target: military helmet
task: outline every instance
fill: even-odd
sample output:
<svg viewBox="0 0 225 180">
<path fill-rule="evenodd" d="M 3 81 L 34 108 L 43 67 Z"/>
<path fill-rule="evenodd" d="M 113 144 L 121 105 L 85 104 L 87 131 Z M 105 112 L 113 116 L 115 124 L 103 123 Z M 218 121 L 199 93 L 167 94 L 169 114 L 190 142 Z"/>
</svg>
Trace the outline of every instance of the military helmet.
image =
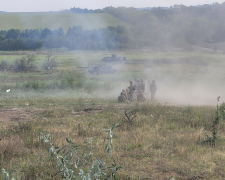
<svg viewBox="0 0 225 180">
<path fill-rule="evenodd" d="M 123 90 L 122 88 L 122 92 L 125 92 L 124 88 Z"/>
<path fill-rule="evenodd" d="M 133 81 L 130 81 L 130 83 L 133 83 Z"/>
</svg>

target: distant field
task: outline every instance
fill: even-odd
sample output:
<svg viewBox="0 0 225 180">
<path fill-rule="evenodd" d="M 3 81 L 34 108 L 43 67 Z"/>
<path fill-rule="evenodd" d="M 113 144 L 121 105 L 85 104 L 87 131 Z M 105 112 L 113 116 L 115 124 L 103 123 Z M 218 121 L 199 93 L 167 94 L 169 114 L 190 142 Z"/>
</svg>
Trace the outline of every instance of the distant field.
<svg viewBox="0 0 225 180">
<path fill-rule="evenodd" d="M 64 78 L 77 75 L 72 73 L 80 73 L 85 77 L 84 94 L 88 96 L 90 95 L 90 88 L 93 94 L 95 92 L 98 94 L 94 95 L 102 98 L 103 94 L 108 97 L 116 99 L 121 90 L 129 85 L 129 80 L 134 80 L 134 78 L 143 78 L 147 85 L 149 85 L 147 80 L 153 79 L 157 82 L 158 88 L 157 94 L 159 102 L 169 102 L 172 104 L 192 104 L 203 105 L 215 104 L 215 98 L 221 95 L 221 100 L 224 101 L 224 97 L 225 85 L 223 84 L 225 75 L 224 57 L 223 53 L 184 52 L 179 51 L 163 52 L 154 52 L 149 49 L 145 49 L 133 51 L 65 51 L 62 49 L 52 50 L 52 57 L 58 62 L 58 67 L 47 73 L 41 67 L 46 60 L 48 52 L 44 50 L 42 51 L 28 51 L 6 52 L 0 52 L 0 61 L 4 60 L 11 64 L 17 59 L 24 57 L 29 54 L 35 55 L 35 64 L 39 67 L 39 71 L 36 73 L 24 73 L 0 72 L 0 79 L 1 87 L 4 92 L 6 88 L 13 89 L 24 90 L 28 83 L 41 82 L 41 83 L 38 89 L 48 90 L 46 89 L 57 89 L 64 80 L 59 78 Z M 125 56 L 127 59 L 124 64 L 116 63 L 110 63 L 113 67 L 118 69 L 118 71 L 115 75 L 107 74 L 98 76 L 94 76 L 88 73 L 87 69 L 77 68 L 78 66 L 85 67 L 91 62 L 93 65 L 102 64 L 101 59 L 106 56 L 111 56 L 112 54 L 116 54 L 121 57 Z M 100 88 L 103 92 L 99 92 Z M 96 90 L 95 88 L 91 86 L 96 86 Z M 16 96 L 16 93 L 12 93 Z"/>
<path fill-rule="evenodd" d="M 122 20 L 118 19 L 111 15 L 103 13 L 87 14 L 77 14 L 57 12 L 36 12 L 34 13 L 0 13 L 0 30 L 8 30 L 13 28 L 23 30 L 27 29 L 46 28 L 53 30 L 57 29 L 61 27 L 66 31 L 71 27 L 76 26 L 82 26 L 84 30 L 89 30 L 101 28 L 104 28 L 108 26 L 113 26 L 122 25 L 127 27 L 131 27 L 131 25 L 122 21 Z"/>
</svg>

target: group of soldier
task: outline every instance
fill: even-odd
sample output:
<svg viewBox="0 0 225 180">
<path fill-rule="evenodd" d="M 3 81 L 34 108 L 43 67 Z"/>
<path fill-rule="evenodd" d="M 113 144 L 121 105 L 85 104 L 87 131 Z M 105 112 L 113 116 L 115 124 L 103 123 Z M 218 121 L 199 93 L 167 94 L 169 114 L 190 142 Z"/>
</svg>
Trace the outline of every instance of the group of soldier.
<svg viewBox="0 0 225 180">
<path fill-rule="evenodd" d="M 146 101 L 145 92 L 145 82 L 144 84 L 143 79 L 139 79 L 141 80 L 135 78 L 135 82 L 133 84 L 133 81 L 130 81 L 130 86 L 127 88 L 122 90 L 122 91 L 118 97 L 118 102 L 133 102 L 134 98 L 134 96 L 136 96 L 138 101 L 142 102 Z M 151 99 L 153 100 L 155 96 L 155 93 L 157 89 L 157 87 L 154 80 L 151 81 L 153 82 L 149 81 L 150 85 Z"/>
</svg>

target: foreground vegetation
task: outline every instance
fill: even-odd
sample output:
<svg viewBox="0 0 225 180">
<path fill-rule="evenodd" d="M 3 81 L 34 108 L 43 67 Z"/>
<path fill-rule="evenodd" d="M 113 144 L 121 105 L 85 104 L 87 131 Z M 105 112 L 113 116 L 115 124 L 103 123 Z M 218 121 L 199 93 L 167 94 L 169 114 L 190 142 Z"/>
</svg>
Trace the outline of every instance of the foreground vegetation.
<svg viewBox="0 0 225 180">
<path fill-rule="evenodd" d="M 14 173 L 14 177 L 29 179 L 60 179 L 57 167 L 49 158 L 48 149 L 50 146 L 39 141 L 40 133 L 45 132 L 51 134 L 51 142 L 60 147 L 66 145 L 66 137 L 79 146 L 83 146 L 83 141 L 88 140 L 92 137 L 101 142 L 106 134 L 103 130 L 108 128 L 112 124 L 117 123 L 121 124 L 118 128 L 114 130 L 118 138 L 114 140 L 114 150 L 113 155 L 116 161 L 122 168 L 117 174 L 118 179 L 169 179 L 173 178 L 178 179 L 222 179 L 224 175 L 224 134 L 225 125 L 222 120 L 217 128 L 220 133 L 215 147 L 201 143 L 205 138 L 205 134 L 211 135 L 211 130 L 212 122 L 215 117 L 215 107 L 195 107 L 187 106 L 179 107 L 154 103 L 150 102 L 142 104 L 120 105 L 108 101 L 106 106 L 104 101 L 96 99 L 92 99 L 88 102 L 83 99 L 41 99 L 37 100 L 29 99 L 21 99 L 19 100 L 6 100 L 0 101 L 4 104 L 13 104 L 16 111 L 30 112 L 30 118 L 17 120 L 5 121 L 1 122 L 1 167 L 10 170 Z M 135 111 L 137 116 L 131 125 L 123 120 L 125 108 Z M 102 157 L 105 151 L 97 151 L 97 155 Z M 10 109 L 2 107 L 0 111 L 5 112 Z M 29 106 L 25 106 L 25 102 L 29 102 Z M 21 104 L 18 109 L 16 104 Z"/>
</svg>

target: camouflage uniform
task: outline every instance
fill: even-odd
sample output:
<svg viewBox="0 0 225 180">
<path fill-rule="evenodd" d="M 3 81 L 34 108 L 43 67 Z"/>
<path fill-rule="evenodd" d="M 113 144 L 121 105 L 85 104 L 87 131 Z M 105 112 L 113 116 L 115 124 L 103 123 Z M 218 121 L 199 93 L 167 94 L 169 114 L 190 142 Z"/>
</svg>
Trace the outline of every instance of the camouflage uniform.
<svg viewBox="0 0 225 180">
<path fill-rule="evenodd" d="M 126 99 L 128 100 L 128 95 L 124 89 L 123 88 L 122 92 Z"/>
<path fill-rule="evenodd" d="M 137 83 L 138 81 L 136 89 L 137 93 L 138 94 L 141 89 L 141 82 L 138 78 L 138 80 Z"/>
<path fill-rule="evenodd" d="M 153 100 L 155 96 L 155 93 L 157 89 L 157 87 L 154 80 L 153 80 L 151 85 L 150 85 L 151 99 Z"/>
<path fill-rule="evenodd" d="M 140 86 L 140 90 L 143 92 L 145 92 L 145 82 L 144 84 L 143 79 L 141 79 Z"/>
<path fill-rule="evenodd" d="M 136 90 L 137 91 L 138 84 L 138 80 L 139 79 L 135 78 L 134 85 L 136 87 L 135 92 L 135 94 L 137 94 Z"/>
<path fill-rule="evenodd" d="M 134 86 L 132 81 L 130 81 L 130 86 L 128 87 L 129 89 L 129 101 L 133 102 L 133 98 L 135 89 L 135 86 Z"/>
<path fill-rule="evenodd" d="M 126 88 L 127 99 L 129 102 L 129 88 Z"/>
<path fill-rule="evenodd" d="M 141 102 L 142 102 L 146 101 L 146 97 L 145 99 L 144 94 L 140 89 L 138 96 L 137 94 L 137 100 Z"/>
<path fill-rule="evenodd" d="M 122 92 L 121 93 L 119 97 L 118 95 L 118 101 L 119 103 L 123 103 L 127 101 L 125 96 L 124 96 Z"/>
</svg>

